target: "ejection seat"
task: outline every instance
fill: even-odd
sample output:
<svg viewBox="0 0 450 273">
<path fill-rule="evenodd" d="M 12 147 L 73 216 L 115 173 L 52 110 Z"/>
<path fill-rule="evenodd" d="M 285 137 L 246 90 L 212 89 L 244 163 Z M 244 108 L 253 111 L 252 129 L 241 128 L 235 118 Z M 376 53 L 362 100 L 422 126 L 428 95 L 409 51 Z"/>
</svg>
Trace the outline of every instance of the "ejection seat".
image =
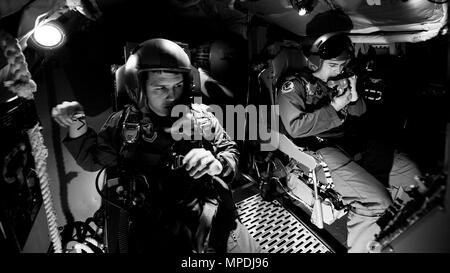
<svg viewBox="0 0 450 273">
<path fill-rule="evenodd" d="M 271 132 L 271 139 L 270 143 L 261 142 L 261 151 L 275 150 L 280 152 L 283 156 L 288 158 L 287 165 L 285 160 L 282 173 L 287 176 L 284 185 L 276 178 L 276 182 L 281 189 L 296 203 L 300 203 L 310 211 L 311 215 L 311 222 L 321 229 L 323 228 L 323 223 L 331 224 L 337 219 L 345 215 L 347 209 L 343 205 L 338 194 L 330 187 L 333 186 L 330 174 L 325 162 L 315 155 L 294 144 L 289 137 L 279 131 L 275 131 L 272 127 Z M 268 97 L 271 105 L 277 106 L 278 82 L 283 75 L 300 69 L 306 65 L 304 56 L 299 45 L 295 45 L 289 44 L 280 44 L 278 52 L 272 59 L 268 60 L 267 67 L 258 74 L 258 82 L 260 90 L 264 97 Z M 274 166 L 280 167 L 279 161 Z"/>
</svg>

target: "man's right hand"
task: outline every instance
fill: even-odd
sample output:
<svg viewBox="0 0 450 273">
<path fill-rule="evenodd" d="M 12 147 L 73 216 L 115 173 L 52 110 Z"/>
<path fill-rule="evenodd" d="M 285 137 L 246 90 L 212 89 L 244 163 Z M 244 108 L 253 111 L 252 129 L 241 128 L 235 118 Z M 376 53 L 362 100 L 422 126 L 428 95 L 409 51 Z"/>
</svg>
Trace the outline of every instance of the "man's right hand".
<svg viewBox="0 0 450 273">
<path fill-rule="evenodd" d="M 336 111 L 339 111 L 345 107 L 345 106 L 351 102 L 352 98 L 352 94 L 350 88 L 347 88 L 346 92 L 341 95 L 334 97 L 332 101 L 331 100 L 331 104 Z"/>
<path fill-rule="evenodd" d="M 59 104 L 52 109 L 52 116 L 55 121 L 61 126 L 69 129 L 69 137 L 75 138 L 82 135 L 87 131 L 87 127 L 83 107 L 76 101 L 69 102 L 65 101 L 63 103 Z"/>
</svg>

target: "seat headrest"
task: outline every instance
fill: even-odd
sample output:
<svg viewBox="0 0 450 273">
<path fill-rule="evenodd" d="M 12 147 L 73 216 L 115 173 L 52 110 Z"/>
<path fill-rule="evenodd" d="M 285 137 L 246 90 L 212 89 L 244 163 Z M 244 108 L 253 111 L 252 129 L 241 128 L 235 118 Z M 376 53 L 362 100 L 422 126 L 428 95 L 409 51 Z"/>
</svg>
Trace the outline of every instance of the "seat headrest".
<svg viewBox="0 0 450 273">
<path fill-rule="evenodd" d="M 277 80 L 284 74 L 289 71 L 295 71 L 300 69 L 306 66 L 306 62 L 302 50 L 297 48 L 286 47 L 281 49 L 281 51 L 273 58 L 272 63 L 274 78 Z"/>
<path fill-rule="evenodd" d="M 268 68 L 261 72 L 260 76 L 260 80 L 265 87 L 270 93 L 270 99 L 272 104 L 276 103 L 275 99 L 277 95 L 276 92 L 276 87 L 278 82 L 281 77 L 291 71 L 297 71 L 301 69 L 306 66 L 306 61 L 304 57 L 303 53 L 301 49 L 296 47 L 289 47 L 281 46 L 276 56 L 269 60 L 268 59 L 269 64 Z"/>
</svg>

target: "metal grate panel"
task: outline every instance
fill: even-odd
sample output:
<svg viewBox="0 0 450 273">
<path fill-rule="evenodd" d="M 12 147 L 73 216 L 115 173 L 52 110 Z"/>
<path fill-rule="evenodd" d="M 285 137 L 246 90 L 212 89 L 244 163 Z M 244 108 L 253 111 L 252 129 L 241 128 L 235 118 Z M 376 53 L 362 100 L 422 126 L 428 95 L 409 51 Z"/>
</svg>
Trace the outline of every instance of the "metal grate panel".
<svg viewBox="0 0 450 273">
<path fill-rule="evenodd" d="M 269 253 L 326 253 L 332 251 L 327 247 L 296 218 L 277 201 L 267 202 L 262 200 L 260 194 L 257 194 L 243 200 L 237 204 L 242 223 L 246 226 L 250 233 L 259 243 L 263 249 Z"/>
</svg>

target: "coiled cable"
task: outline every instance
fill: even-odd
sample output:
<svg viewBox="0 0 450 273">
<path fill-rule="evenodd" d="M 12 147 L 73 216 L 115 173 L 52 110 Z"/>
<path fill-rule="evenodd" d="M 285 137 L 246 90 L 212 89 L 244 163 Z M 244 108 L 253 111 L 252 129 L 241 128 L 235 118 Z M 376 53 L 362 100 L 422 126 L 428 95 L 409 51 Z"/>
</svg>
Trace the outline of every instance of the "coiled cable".
<svg viewBox="0 0 450 273">
<path fill-rule="evenodd" d="M 101 198 L 113 206 L 121 210 L 128 212 L 128 209 L 127 209 L 119 204 L 117 204 L 113 201 L 108 199 L 105 195 L 101 190 L 98 183 L 101 173 L 105 171 L 107 167 L 103 167 L 97 174 L 96 176 L 95 185 L 97 191 Z"/>
</svg>

